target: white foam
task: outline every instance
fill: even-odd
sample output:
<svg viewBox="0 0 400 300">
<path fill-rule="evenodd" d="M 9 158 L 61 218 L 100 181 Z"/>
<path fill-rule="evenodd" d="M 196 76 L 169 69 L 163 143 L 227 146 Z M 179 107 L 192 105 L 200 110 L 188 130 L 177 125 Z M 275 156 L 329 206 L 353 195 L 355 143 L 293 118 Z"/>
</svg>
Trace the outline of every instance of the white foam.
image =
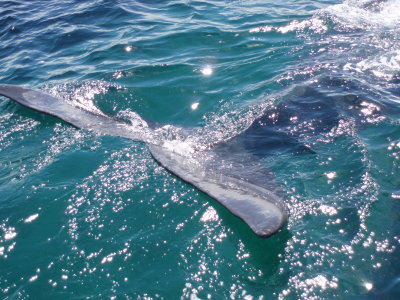
<svg viewBox="0 0 400 300">
<path fill-rule="evenodd" d="M 389 80 L 396 76 L 400 71 L 400 49 L 386 52 L 380 53 L 372 57 L 367 58 L 358 62 L 352 63 L 348 63 L 343 66 L 344 70 L 353 70 L 357 72 L 364 72 L 369 71 L 373 73 L 377 77 Z"/>
<path fill-rule="evenodd" d="M 165 141 L 163 145 L 162 146 L 167 149 L 182 156 L 189 156 L 196 151 L 195 150 L 193 143 L 176 140 L 172 140 L 170 141 Z"/>
<path fill-rule="evenodd" d="M 286 25 L 282 26 L 273 26 L 269 25 L 253 28 L 249 30 L 250 33 L 265 32 L 275 31 L 284 34 L 303 30 L 307 28 L 312 30 L 317 33 L 322 33 L 326 32 L 328 28 L 323 19 L 317 17 L 313 17 L 313 18 L 301 21 L 295 20 Z"/>
<path fill-rule="evenodd" d="M 400 1 L 396 0 L 390 0 L 366 7 L 366 4 L 372 1 L 359 1 L 349 0 L 339 4 L 330 6 L 323 10 L 325 12 L 339 19 L 344 26 L 355 28 L 370 29 L 399 29 L 400 21 Z"/>
<path fill-rule="evenodd" d="M 373 75 L 382 79 L 390 80 L 399 75 L 400 69 L 400 1 L 396 0 L 382 1 L 363 1 L 347 0 L 340 4 L 330 6 L 321 11 L 334 20 L 337 25 L 337 29 L 347 32 L 351 32 L 355 31 L 360 36 L 356 38 L 352 35 L 349 36 L 345 35 L 341 37 L 342 42 L 351 42 L 352 49 L 364 49 L 368 56 L 360 55 L 356 51 L 352 57 L 349 53 L 349 62 L 343 66 L 343 70 L 350 70 L 362 73 L 369 72 Z"/>
</svg>

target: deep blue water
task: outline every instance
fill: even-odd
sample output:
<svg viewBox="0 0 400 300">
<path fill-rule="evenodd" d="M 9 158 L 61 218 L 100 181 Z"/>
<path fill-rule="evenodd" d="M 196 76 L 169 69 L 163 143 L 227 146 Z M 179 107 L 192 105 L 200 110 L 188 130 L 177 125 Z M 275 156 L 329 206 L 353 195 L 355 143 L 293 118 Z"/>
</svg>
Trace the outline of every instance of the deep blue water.
<svg viewBox="0 0 400 300">
<path fill-rule="evenodd" d="M 399 0 L 377 1 L 307 1 L 303 0 L 201 1 L 5 1 L 0 1 L 0 83 L 15 84 L 40 89 L 88 110 L 100 110 L 137 125 L 138 116 L 166 125 L 155 138 L 172 144 L 179 136 L 178 126 L 202 128 L 180 142 L 180 146 L 203 148 L 224 140 L 239 141 L 272 171 L 289 211 L 289 221 L 278 234 L 266 239 L 259 238 L 241 221 L 212 199 L 168 172 L 155 162 L 143 143 L 81 131 L 55 118 L 32 111 L 4 98 L 0 103 L 0 298 L 11 299 L 291 299 L 398 299 L 400 295 L 400 6 Z"/>
</svg>

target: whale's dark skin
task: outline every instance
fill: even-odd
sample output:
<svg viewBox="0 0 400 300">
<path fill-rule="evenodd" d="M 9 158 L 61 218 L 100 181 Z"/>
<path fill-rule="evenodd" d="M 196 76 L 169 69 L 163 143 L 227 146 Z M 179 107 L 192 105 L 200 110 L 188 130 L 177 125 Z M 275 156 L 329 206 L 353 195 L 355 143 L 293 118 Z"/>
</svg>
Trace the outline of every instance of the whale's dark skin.
<svg viewBox="0 0 400 300">
<path fill-rule="evenodd" d="M 267 237 L 279 231 L 287 220 L 287 212 L 282 194 L 274 181 L 273 176 L 257 158 L 263 151 L 252 153 L 249 149 L 269 149 L 287 144 L 297 145 L 290 138 L 284 135 L 281 136 L 262 131 L 268 130 L 261 126 L 262 118 L 256 120 L 253 125 L 236 138 L 217 144 L 210 149 L 183 155 L 177 153 L 171 148 L 167 149 L 148 140 L 141 131 L 133 131 L 123 122 L 105 114 L 97 114 L 74 106 L 62 100 L 40 91 L 13 85 L 0 85 L 0 94 L 17 102 L 22 105 L 32 109 L 58 118 L 78 128 L 91 131 L 98 134 L 118 136 L 146 143 L 152 155 L 158 162 L 172 173 L 189 183 L 193 185 L 219 202 L 235 215 L 243 220 L 258 236 Z M 269 134 L 269 147 L 264 147 L 267 140 L 258 138 L 260 133 L 264 135 Z M 300 146 L 298 150 L 303 151 Z"/>
</svg>

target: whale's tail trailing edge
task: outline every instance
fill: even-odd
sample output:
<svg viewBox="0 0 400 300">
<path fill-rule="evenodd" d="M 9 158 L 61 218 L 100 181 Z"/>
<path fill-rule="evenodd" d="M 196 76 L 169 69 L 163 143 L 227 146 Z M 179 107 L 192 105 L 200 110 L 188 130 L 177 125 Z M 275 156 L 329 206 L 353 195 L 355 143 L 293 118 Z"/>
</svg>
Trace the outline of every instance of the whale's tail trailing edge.
<svg viewBox="0 0 400 300">
<path fill-rule="evenodd" d="M 287 215 L 283 200 L 280 196 L 263 187 L 255 185 L 249 182 L 233 177 L 217 168 L 216 164 L 202 163 L 207 160 L 207 152 L 192 156 L 183 156 L 155 145 L 149 145 L 150 152 L 156 160 L 172 173 L 189 183 L 193 185 L 203 192 L 215 199 L 229 210 L 233 214 L 243 220 L 258 236 L 267 237 L 277 232 L 283 226 L 287 219 Z M 205 156 L 204 160 L 201 158 Z"/>
<path fill-rule="evenodd" d="M 287 215 L 283 199 L 268 189 L 220 172 L 217 167 L 212 164 L 202 164 L 203 152 L 195 156 L 182 156 L 160 146 L 152 144 L 148 144 L 150 152 L 157 161 L 172 173 L 189 183 L 193 185 L 219 202 L 235 215 L 242 219 L 259 236 L 267 237 L 279 231 L 287 219 Z M 76 127 L 101 134 L 117 136 L 145 142 L 147 138 L 142 131 L 134 131 L 125 123 L 104 114 L 98 114 L 75 107 L 60 99 L 39 91 L 12 85 L 0 85 L 0 94 L 17 102 L 24 106 L 40 112 L 54 116 Z"/>
</svg>

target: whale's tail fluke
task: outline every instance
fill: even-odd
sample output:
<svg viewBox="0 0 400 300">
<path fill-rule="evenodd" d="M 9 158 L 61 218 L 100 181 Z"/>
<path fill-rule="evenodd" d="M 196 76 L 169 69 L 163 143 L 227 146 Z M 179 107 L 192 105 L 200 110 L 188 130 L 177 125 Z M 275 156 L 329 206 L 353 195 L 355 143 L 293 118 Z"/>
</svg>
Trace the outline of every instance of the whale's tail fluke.
<svg viewBox="0 0 400 300">
<path fill-rule="evenodd" d="M 283 226 L 287 219 L 287 215 L 283 200 L 277 193 L 273 192 L 267 188 L 259 186 L 239 178 L 225 171 L 218 167 L 218 163 L 214 157 L 215 153 L 202 152 L 189 156 L 183 156 L 155 145 L 150 145 L 149 148 L 154 158 L 162 165 L 172 173 L 189 183 L 195 186 L 200 190 L 215 199 L 229 210 L 233 214 L 242 219 L 259 236 L 266 237 L 276 233 Z M 221 158 L 217 156 L 217 161 Z"/>
<path fill-rule="evenodd" d="M 8 85 L 2 84 L 0 87 L 0 95 L 4 96 L 13 100 L 24 106 L 40 112 L 54 116 L 78 128 L 94 132 L 98 134 L 118 136 L 144 142 L 145 136 L 143 131 L 135 131 L 126 123 L 115 119 L 105 114 L 99 114 L 76 107 L 62 100 L 40 91 L 13 85 Z"/>
<path fill-rule="evenodd" d="M 172 173 L 193 185 L 219 202 L 235 215 L 242 219 L 257 235 L 265 237 L 273 234 L 280 230 L 287 219 L 287 215 L 283 199 L 268 186 L 264 186 L 261 182 L 253 179 L 260 177 L 255 172 L 263 169 L 255 163 L 248 169 L 253 170 L 253 174 L 249 177 L 245 166 L 238 168 L 223 171 L 218 162 L 224 160 L 229 161 L 231 165 L 241 165 L 244 157 L 247 164 L 253 159 L 241 154 L 233 159 L 233 154 L 228 152 L 218 153 L 212 150 L 200 152 L 192 155 L 184 156 L 162 147 L 149 142 L 149 134 L 153 130 L 147 127 L 147 132 L 142 130 L 136 130 L 128 124 L 100 112 L 96 113 L 79 108 L 64 101 L 42 92 L 13 85 L 0 85 L 0 94 L 34 110 L 54 116 L 76 127 L 100 134 L 117 136 L 131 139 L 146 142 L 154 158 L 162 165 Z"/>
</svg>

